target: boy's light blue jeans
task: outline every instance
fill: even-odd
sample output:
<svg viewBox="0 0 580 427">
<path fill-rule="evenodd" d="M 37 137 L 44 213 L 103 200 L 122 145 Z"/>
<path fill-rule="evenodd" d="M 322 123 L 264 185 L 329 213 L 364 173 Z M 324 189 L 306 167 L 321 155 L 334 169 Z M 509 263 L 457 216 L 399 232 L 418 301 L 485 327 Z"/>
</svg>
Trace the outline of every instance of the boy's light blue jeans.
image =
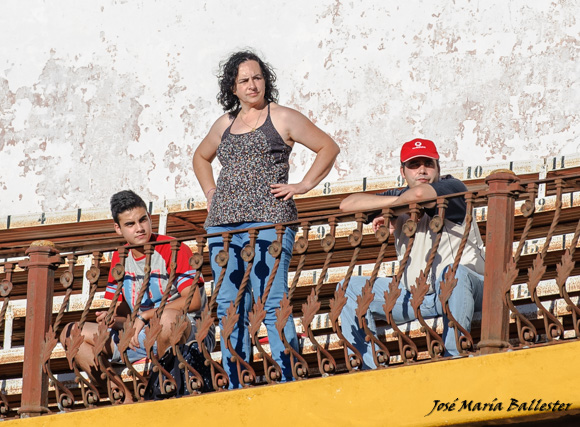
<svg viewBox="0 0 580 427">
<path fill-rule="evenodd" d="M 483 276 L 463 266 L 459 265 L 456 273 L 457 283 L 449 300 L 449 306 L 452 314 L 462 327 L 470 331 L 474 311 L 481 311 L 483 292 Z M 355 311 L 358 304 L 356 297 L 361 295 L 362 289 L 369 277 L 361 276 L 354 276 L 350 279 L 346 293 L 347 302 L 341 313 L 341 328 L 345 337 L 354 347 L 358 349 L 363 357 L 363 369 L 375 368 L 370 343 L 366 342 L 364 330 L 359 326 Z M 449 265 L 435 283 L 435 292 L 425 296 L 423 303 L 420 307 L 422 316 L 428 318 L 442 316 L 444 328 L 442 336 L 446 350 L 444 356 L 450 356 L 459 355 L 453 331 L 449 331 L 448 320 L 443 314 L 442 306 L 439 297 L 441 281 Z M 376 328 L 375 319 L 387 319 L 382 306 L 385 302 L 384 293 L 388 290 L 391 278 L 379 277 L 375 282 L 373 287 L 374 299 L 370 306 L 366 317 L 369 329 L 376 334 Z M 404 283 L 399 283 L 401 293 L 392 312 L 394 320 L 397 325 L 411 321 L 416 319 L 411 303 L 412 294 L 405 288 Z M 343 286 L 341 281 L 338 286 Z"/>
</svg>

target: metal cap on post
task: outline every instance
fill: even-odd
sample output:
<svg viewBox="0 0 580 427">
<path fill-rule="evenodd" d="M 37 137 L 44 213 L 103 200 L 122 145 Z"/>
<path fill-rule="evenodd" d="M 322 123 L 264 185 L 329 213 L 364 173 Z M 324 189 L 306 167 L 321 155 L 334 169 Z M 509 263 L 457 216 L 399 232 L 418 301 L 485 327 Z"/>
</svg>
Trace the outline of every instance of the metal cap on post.
<svg viewBox="0 0 580 427">
<path fill-rule="evenodd" d="M 53 300 L 54 280 L 54 273 L 63 260 L 55 246 L 52 242 L 44 240 L 33 241 L 26 253 L 29 258 L 19 262 L 19 266 L 28 269 L 27 298 L 24 345 L 23 380 L 21 402 L 19 413 L 22 418 L 40 415 L 48 411 L 48 378 L 42 368 L 42 353 L 41 349 L 46 333 L 51 325 Z"/>
<path fill-rule="evenodd" d="M 504 293 L 502 289 L 502 284 L 505 279 L 506 266 L 513 255 L 514 220 L 516 192 L 512 184 L 519 183 L 519 178 L 510 170 L 503 169 L 494 171 L 486 178 L 488 205 L 488 211 L 486 231 L 486 245 L 484 283 L 481 330 L 481 340 L 478 345 L 481 354 L 496 353 L 509 346 L 509 313 L 504 301 Z"/>
</svg>

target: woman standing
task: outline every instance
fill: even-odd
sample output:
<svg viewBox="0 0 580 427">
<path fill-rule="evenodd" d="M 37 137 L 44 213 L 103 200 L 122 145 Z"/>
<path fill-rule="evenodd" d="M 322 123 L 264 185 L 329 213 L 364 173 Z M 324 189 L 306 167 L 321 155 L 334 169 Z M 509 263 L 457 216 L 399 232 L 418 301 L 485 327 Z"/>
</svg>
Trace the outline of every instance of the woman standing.
<svg viewBox="0 0 580 427">
<path fill-rule="evenodd" d="M 195 152 L 193 159 L 193 168 L 206 197 L 209 211 L 205 226 L 208 233 L 219 233 L 296 220 L 298 211 L 292 198 L 295 194 L 304 194 L 313 188 L 329 173 L 340 150 L 333 140 L 303 115 L 295 110 L 277 104 L 278 91 L 275 86 L 276 77 L 272 68 L 251 51 L 233 53 L 222 65 L 219 80 L 220 91 L 217 97 L 225 112 L 214 124 Z M 264 322 L 267 328 L 272 355 L 282 370 L 282 381 L 292 380 L 290 358 L 284 352 L 284 346 L 275 327 L 275 310 L 288 289 L 287 274 L 293 248 L 295 231 L 287 227 L 284 237 L 280 264 L 265 305 L 266 315 Z M 227 270 L 217 298 L 217 312 L 220 322 L 231 302 L 235 300 L 246 267 L 240 252 L 249 242 L 248 233 L 234 234 L 230 246 Z M 251 291 L 255 301 L 262 295 L 275 260 L 267 252 L 268 245 L 278 237 L 273 228 L 260 231 L 256 243 L 254 263 L 250 278 Z M 249 286 L 239 306 L 240 320 L 230 339 L 237 353 L 249 362 L 251 354 L 251 345 L 247 328 L 252 302 Z M 296 141 L 317 153 L 315 160 L 300 183 L 288 184 L 289 155 Z M 230 359 L 231 355 L 223 340 L 221 344 L 223 365 L 230 378 L 231 388 L 240 387 L 235 364 Z M 215 255 L 224 248 L 221 237 L 209 238 L 210 257 L 214 278 L 218 278 L 221 268 L 215 262 Z M 289 318 L 284 330 L 287 340 L 297 350 L 298 344 L 293 319 Z M 217 154 L 222 167 L 216 186 L 211 164 Z"/>
</svg>

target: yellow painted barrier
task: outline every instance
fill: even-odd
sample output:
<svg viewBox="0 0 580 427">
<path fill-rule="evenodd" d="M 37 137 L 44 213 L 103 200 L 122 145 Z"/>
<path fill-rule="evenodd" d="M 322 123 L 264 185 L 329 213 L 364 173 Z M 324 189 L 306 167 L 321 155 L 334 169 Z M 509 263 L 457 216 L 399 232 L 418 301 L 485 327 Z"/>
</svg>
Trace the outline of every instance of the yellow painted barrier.
<svg viewBox="0 0 580 427">
<path fill-rule="evenodd" d="M 538 348 L 484 356 L 465 358 L 313 379 L 284 384 L 208 394 L 169 400 L 108 407 L 9 421 L 6 427 L 53 427 L 158 425 L 181 426 L 258 426 L 272 423 L 278 426 L 420 426 L 470 423 L 528 417 L 535 419 L 558 416 L 574 416 L 580 413 L 580 388 L 574 387 L 580 342 L 571 342 Z"/>
</svg>

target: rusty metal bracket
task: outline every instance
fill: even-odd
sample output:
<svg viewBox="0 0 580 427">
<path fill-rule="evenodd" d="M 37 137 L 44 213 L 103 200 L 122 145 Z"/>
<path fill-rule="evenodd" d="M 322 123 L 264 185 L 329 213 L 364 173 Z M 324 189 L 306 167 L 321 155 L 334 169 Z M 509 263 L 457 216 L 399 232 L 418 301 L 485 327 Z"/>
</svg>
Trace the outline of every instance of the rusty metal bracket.
<svg viewBox="0 0 580 427">
<path fill-rule="evenodd" d="M 309 370 L 308 365 L 304 358 L 290 345 L 285 336 L 284 328 L 289 318 L 292 314 L 292 306 L 290 305 L 290 301 L 285 294 L 280 303 L 280 308 L 276 310 L 276 314 L 277 320 L 275 325 L 282 340 L 285 348 L 284 352 L 290 356 L 291 368 L 294 378 L 298 380 L 306 378 L 309 376 Z"/>
<path fill-rule="evenodd" d="M 366 316 L 371 303 L 374 299 L 374 293 L 372 292 L 373 286 L 371 280 L 367 280 L 362 289 L 361 295 L 357 297 L 357 307 L 355 313 L 366 335 L 367 341 L 370 342 L 374 362 L 377 367 L 385 367 L 389 365 L 391 355 L 385 344 L 380 341 L 369 328 Z M 378 345 L 379 350 L 376 349 Z"/>
</svg>

